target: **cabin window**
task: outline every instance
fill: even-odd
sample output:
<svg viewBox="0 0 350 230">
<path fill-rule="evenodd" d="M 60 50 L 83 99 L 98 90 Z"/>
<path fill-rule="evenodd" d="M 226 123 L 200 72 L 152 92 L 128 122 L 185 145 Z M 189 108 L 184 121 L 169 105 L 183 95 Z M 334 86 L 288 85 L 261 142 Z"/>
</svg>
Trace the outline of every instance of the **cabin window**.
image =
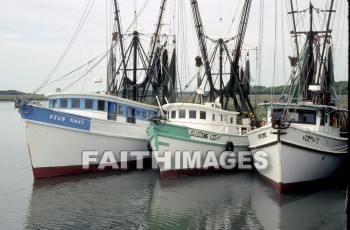
<svg viewBox="0 0 350 230">
<path fill-rule="evenodd" d="M 136 119 L 135 121 L 135 109 L 131 108 L 128 108 L 127 113 L 127 123 L 135 123 Z"/>
<path fill-rule="evenodd" d="M 146 119 L 147 118 L 147 114 L 146 111 L 142 111 L 142 115 L 143 119 Z"/>
<path fill-rule="evenodd" d="M 223 120 L 223 116 L 224 115 L 220 114 L 220 119 L 222 123 Z"/>
<path fill-rule="evenodd" d="M 57 101 L 56 100 L 52 100 L 52 108 L 56 108 L 57 104 Z"/>
<path fill-rule="evenodd" d="M 196 111 L 194 110 L 189 110 L 189 118 L 194 119 L 196 119 Z"/>
<path fill-rule="evenodd" d="M 176 111 L 171 111 L 171 118 L 174 119 L 176 118 Z"/>
<path fill-rule="evenodd" d="M 104 111 L 105 104 L 103 100 L 98 100 L 98 110 L 100 111 Z"/>
<path fill-rule="evenodd" d="M 67 108 L 67 99 L 61 99 L 60 102 L 60 107 L 63 108 Z"/>
<path fill-rule="evenodd" d="M 123 115 L 123 106 L 121 105 L 119 105 L 119 107 L 118 111 L 119 115 Z"/>
<path fill-rule="evenodd" d="M 233 124 L 233 117 L 230 117 L 230 123 Z"/>
<path fill-rule="evenodd" d="M 141 113 L 141 111 L 137 110 L 136 113 L 137 117 L 140 117 Z"/>
<path fill-rule="evenodd" d="M 215 114 L 212 114 L 212 121 L 215 121 Z"/>
<path fill-rule="evenodd" d="M 295 123 L 310 124 L 316 124 L 316 111 L 298 110 L 292 110 L 288 115 L 288 116 L 287 120 L 291 120 L 293 116 L 294 119 L 293 119 Z"/>
<path fill-rule="evenodd" d="M 72 99 L 72 108 L 80 108 L 80 99 Z"/>
<path fill-rule="evenodd" d="M 129 116 L 133 116 L 134 114 L 134 109 L 130 108 L 128 108 L 127 111 L 127 115 Z"/>
<path fill-rule="evenodd" d="M 286 117 L 287 122 L 288 121 L 291 121 L 295 123 L 308 124 L 316 124 L 316 111 L 309 110 L 295 109 L 290 109 Z M 277 110 L 273 110 L 273 114 L 272 115 L 273 119 L 279 119 L 282 117 L 284 110 L 282 109 L 275 109 Z"/>
<path fill-rule="evenodd" d="M 186 118 L 186 110 L 179 110 L 179 118 Z"/>
<path fill-rule="evenodd" d="M 85 99 L 85 109 L 93 109 L 93 100 L 91 99 Z"/>
<path fill-rule="evenodd" d="M 204 119 L 205 121 L 206 117 L 206 112 L 204 111 L 200 111 L 200 119 Z"/>
<path fill-rule="evenodd" d="M 304 111 L 302 114 L 302 119 L 303 119 L 302 123 L 311 124 L 316 124 L 316 112 L 312 111 Z"/>
</svg>

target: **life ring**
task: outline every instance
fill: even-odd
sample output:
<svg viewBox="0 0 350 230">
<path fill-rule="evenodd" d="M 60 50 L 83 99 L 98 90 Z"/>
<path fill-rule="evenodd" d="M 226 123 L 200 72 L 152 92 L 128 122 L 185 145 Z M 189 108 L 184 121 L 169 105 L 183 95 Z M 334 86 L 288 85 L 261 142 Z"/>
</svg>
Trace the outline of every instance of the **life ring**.
<svg viewBox="0 0 350 230">
<path fill-rule="evenodd" d="M 234 146 L 233 142 L 230 141 L 226 143 L 226 151 L 232 151 L 233 153 L 234 149 Z"/>
</svg>

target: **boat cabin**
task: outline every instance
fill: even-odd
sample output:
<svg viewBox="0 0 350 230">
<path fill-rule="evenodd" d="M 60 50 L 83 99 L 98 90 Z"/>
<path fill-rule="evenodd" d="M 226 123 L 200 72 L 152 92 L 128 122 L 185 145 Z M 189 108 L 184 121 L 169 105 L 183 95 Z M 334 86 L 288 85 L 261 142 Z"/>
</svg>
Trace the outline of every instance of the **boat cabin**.
<svg viewBox="0 0 350 230">
<path fill-rule="evenodd" d="M 315 105 L 311 103 L 290 104 L 288 105 L 285 103 L 263 103 L 258 105 L 264 107 L 265 107 L 267 111 L 267 124 L 271 122 L 273 117 L 277 118 L 285 114 L 285 118 L 287 122 L 296 125 L 301 126 L 308 130 L 323 133 L 329 135 L 341 136 L 341 126 L 346 124 L 343 119 L 343 115 L 346 110 L 331 106 L 319 105 Z"/>
<path fill-rule="evenodd" d="M 193 128 L 201 129 L 214 132 L 225 133 L 242 133 L 244 129 L 246 132 L 249 127 L 250 129 L 250 124 L 249 119 L 245 119 L 241 122 L 245 123 L 239 125 L 238 112 L 222 110 L 216 103 L 195 104 L 191 103 L 173 103 L 163 105 L 162 109 L 165 111 L 168 121 L 175 124 L 184 125 Z"/>
<path fill-rule="evenodd" d="M 93 118 L 122 122 L 137 124 L 147 124 L 149 118 L 157 113 L 157 108 L 153 106 L 120 98 L 113 96 L 94 93 L 92 94 L 64 94 L 52 95 L 48 96 L 49 98 L 49 108 L 56 109 L 65 112 L 83 116 L 87 116 Z"/>
</svg>

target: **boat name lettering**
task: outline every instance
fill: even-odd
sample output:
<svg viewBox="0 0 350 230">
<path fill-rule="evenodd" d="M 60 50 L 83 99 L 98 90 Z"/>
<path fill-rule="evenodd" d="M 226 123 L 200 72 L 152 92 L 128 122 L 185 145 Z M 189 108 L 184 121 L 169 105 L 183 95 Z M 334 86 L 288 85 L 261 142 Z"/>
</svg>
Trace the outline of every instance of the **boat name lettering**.
<svg viewBox="0 0 350 230">
<path fill-rule="evenodd" d="M 190 136 L 198 137 L 200 138 L 213 140 L 217 140 L 221 138 L 221 135 L 214 134 L 210 134 L 198 131 L 190 131 Z"/>
<path fill-rule="evenodd" d="M 258 139 L 259 139 L 267 138 L 267 136 L 266 132 L 262 133 L 257 135 Z"/>
<path fill-rule="evenodd" d="M 83 125 L 84 123 L 84 121 L 79 119 L 74 118 L 70 118 L 69 122 L 70 120 L 70 122 L 75 124 L 79 124 Z"/>
<path fill-rule="evenodd" d="M 212 134 L 210 136 L 211 141 L 212 140 L 217 140 L 221 138 L 221 136 L 220 135 Z"/>
<path fill-rule="evenodd" d="M 50 120 L 55 120 L 64 122 L 66 118 L 65 116 L 61 116 L 53 115 L 51 113 L 50 118 Z"/>
<path fill-rule="evenodd" d="M 51 120 L 55 120 L 59 121 L 64 122 L 66 121 L 66 117 L 64 116 L 60 116 L 51 114 L 49 118 Z M 68 122 L 75 124 L 84 125 L 84 121 L 76 118 L 69 118 L 69 120 L 67 119 Z"/>
<path fill-rule="evenodd" d="M 304 141 L 311 142 L 318 144 L 319 140 L 319 138 L 306 135 L 304 135 L 303 138 Z"/>
</svg>

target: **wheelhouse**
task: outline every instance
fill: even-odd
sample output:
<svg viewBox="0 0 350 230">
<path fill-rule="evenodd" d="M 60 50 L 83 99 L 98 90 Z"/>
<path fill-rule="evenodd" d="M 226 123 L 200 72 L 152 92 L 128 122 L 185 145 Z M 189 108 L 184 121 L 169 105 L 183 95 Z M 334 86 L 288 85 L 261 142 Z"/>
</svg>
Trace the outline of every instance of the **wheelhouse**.
<svg viewBox="0 0 350 230">
<path fill-rule="evenodd" d="M 79 115 L 93 117 L 91 118 L 107 119 L 105 120 L 117 121 L 136 124 L 148 122 L 149 118 L 158 113 L 156 107 L 136 102 L 130 101 L 123 99 L 117 99 L 113 98 L 108 95 L 104 96 L 105 95 L 77 95 L 64 94 L 60 95 L 54 96 L 49 97 L 49 106 L 51 109 L 55 109 Z"/>
<path fill-rule="evenodd" d="M 174 103 L 170 104 L 163 105 L 162 109 L 164 110 L 167 117 L 168 121 L 175 124 L 184 125 L 194 128 L 198 128 L 199 129 L 205 127 L 208 131 L 227 133 L 236 133 L 243 132 L 242 129 L 244 126 L 245 132 L 250 125 L 248 119 L 239 120 L 238 116 L 239 112 L 222 110 L 217 104 L 213 103 L 198 104 L 186 103 Z"/>
<path fill-rule="evenodd" d="M 343 129 L 347 128 L 341 126 L 346 126 L 345 113 L 348 112 L 344 109 L 340 109 L 336 107 L 330 106 L 319 105 L 309 104 L 296 104 L 274 103 L 275 104 L 268 103 L 264 103 L 259 105 L 266 108 L 267 119 L 267 123 L 271 122 L 273 118 L 278 118 L 282 117 L 289 123 L 301 126 L 311 131 L 315 131 L 330 135 L 341 135 Z"/>
</svg>

